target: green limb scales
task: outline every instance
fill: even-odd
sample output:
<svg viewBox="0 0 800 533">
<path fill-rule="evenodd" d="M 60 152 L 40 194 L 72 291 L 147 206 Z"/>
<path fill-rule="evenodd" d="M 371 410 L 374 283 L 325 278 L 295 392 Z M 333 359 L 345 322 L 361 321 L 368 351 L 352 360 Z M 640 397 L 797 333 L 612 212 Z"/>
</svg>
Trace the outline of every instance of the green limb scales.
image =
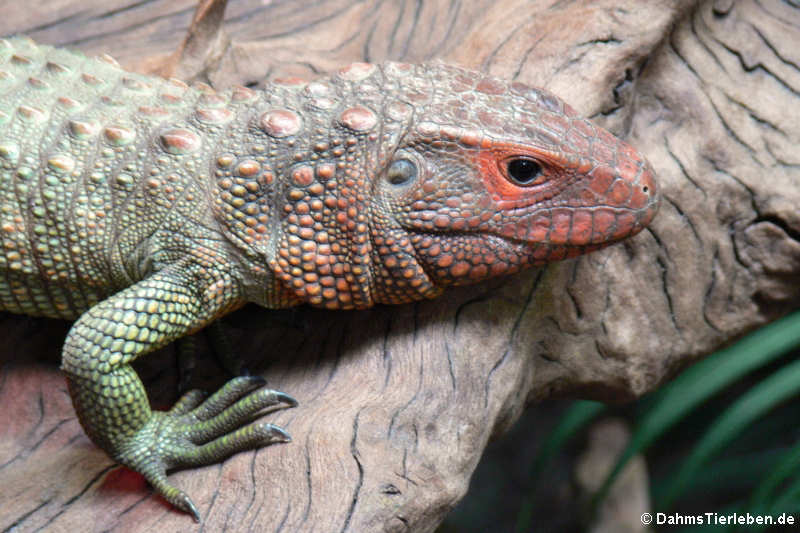
<svg viewBox="0 0 800 533">
<path fill-rule="evenodd" d="M 167 482 L 166 473 L 170 469 L 211 464 L 241 451 L 290 440 L 283 430 L 269 423 L 249 423 L 266 408 L 277 405 L 294 406 L 297 401 L 282 393 L 263 388 L 264 380 L 258 377 L 236 377 L 207 399 L 197 391 L 189 391 L 169 412 L 151 411 L 144 387 L 130 363 L 137 358 L 202 327 L 237 304 L 239 296 L 236 282 L 220 271 L 190 265 L 163 270 L 101 302 L 85 312 L 73 326 L 65 343 L 62 366 L 67 374 L 69 389 L 80 421 L 90 438 L 117 461 L 142 474 L 168 502 L 200 519 L 197 510 L 188 495 Z"/>
</svg>

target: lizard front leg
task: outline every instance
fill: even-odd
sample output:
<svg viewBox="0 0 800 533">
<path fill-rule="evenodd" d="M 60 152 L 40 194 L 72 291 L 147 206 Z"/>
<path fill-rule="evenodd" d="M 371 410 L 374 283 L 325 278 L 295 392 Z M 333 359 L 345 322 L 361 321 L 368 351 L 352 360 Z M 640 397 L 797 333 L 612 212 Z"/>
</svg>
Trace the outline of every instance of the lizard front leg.
<svg viewBox="0 0 800 533">
<path fill-rule="evenodd" d="M 282 393 L 263 388 L 264 380 L 258 377 L 236 377 L 206 400 L 196 391 L 188 392 L 169 412 L 152 411 L 143 385 L 130 364 L 133 360 L 205 325 L 232 308 L 241 300 L 236 282 L 222 271 L 190 266 L 165 269 L 106 299 L 85 312 L 72 327 L 65 342 L 61 367 L 66 373 L 71 397 L 80 421 L 89 437 L 115 460 L 142 474 L 168 502 L 200 519 L 197 510 L 187 494 L 168 483 L 166 473 L 169 469 L 210 464 L 243 450 L 290 440 L 288 435 L 278 427 L 265 423 L 248 424 L 257 413 L 266 407 L 277 404 L 297 405 L 292 398 Z"/>
</svg>

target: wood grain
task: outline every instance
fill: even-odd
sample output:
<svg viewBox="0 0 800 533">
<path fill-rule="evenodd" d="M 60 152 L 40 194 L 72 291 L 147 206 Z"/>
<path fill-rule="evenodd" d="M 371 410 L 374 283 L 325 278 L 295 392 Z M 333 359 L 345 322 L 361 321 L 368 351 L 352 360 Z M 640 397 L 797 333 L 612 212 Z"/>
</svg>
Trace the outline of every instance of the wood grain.
<svg viewBox="0 0 800 533">
<path fill-rule="evenodd" d="M 0 324 L 6 344 L 0 352 L 0 508 L 0 529 L 19 531 L 148 531 L 432 531 L 463 494 L 487 441 L 510 426 L 529 403 L 561 394 L 624 401 L 651 390 L 681 367 L 800 305 L 800 62 L 800 10 L 787 3 L 756 1 L 484 1 L 433 0 L 429 2 L 229 0 L 218 58 L 188 72 L 217 84 L 256 83 L 271 75 L 316 75 L 355 60 L 446 60 L 550 89 L 643 151 L 656 168 L 665 198 L 653 226 L 628 242 L 576 260 L 470 288 L 454 289 L 436 301 L 357 312 L 333 313 L 310 309 L 274 312 L 249 307 L 227 318 L 237 347 L 250 368 L 302 402 L 299 408 L 268 415 L 292 434 L 295 442 L 236 456 L 221 465 L 173 474 L 174 480 L 192 495 L 205 521 L 201 528 L 151 495 L 139 477 L 114 466 L 82 435 L 55 366 L 67 324 L 9 316 Z M 0 34 L 26 33 L 37 40 L 116 56 L 125 66 L 152 72 L 165 68 L 190 26 L 195 5 L 193 0 L 30 0 L 24 8 L 4 11 Z M 157 405 L 166 406 L 175 399 L 175 355 L 170 348 L 145 358 L 140 367 Z M 223 377 L 213 362 L 202 361 L 195 380 L 204 387 L 218 386 Z"/>
</svg>

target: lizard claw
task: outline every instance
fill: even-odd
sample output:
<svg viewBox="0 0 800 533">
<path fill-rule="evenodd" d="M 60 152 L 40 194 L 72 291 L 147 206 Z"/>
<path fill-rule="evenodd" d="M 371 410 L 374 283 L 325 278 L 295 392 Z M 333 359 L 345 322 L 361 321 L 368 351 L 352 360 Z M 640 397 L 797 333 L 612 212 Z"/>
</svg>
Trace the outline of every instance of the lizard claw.
<svg viewBox="0 0 800 533">
<path fill-rule="evenodd" d="M 287 443 L 292 441 L 291 437 L 286 431 L 279 427 L 271 424 L 264 424 L 264 431 L 272 433 L 274 440 L 271 442 L 280 443 Z"/>
<path fill-rule="evenodd" d="M 145 473 L 145 477 L 155 490 L 171 504 L 180 510 L 191 515 L 196 522 L 200 524 L 201 520 L 198 510 L 189 496 L 184 492 L 171 485 L 167 482 L 165 473 L 163 471 L 150 478 Z"/>
<path fill-rule="evenodd" d="M 266 408 L 276 406 L 294 407 L 299 403 L 290 395 L 262 387 L 266 382 L 261 376 L 235 377 L 207 399 L 198 391 L 189 391 L 167 412 L 152 412 L 150 419 L 134 436 L 124 443 L 116 457 L 119 462 L 142 474 L 158 493 L 174 506 L 200 520 L 198 511 L 187 494 L 167 482 L 166 472 L 171 469 L 206 465 L 219 462 L 230 456 L 242 451 L 259 448 L 271 444 L 291 441 L 290 435 L 281 428 L 269 423 L 249 423 Z"/>
<path fill-rule="evenodd" d="M 276 397 L 280 402 L 284 404 L 288 407 L 295 407 L 299 405 L 297 400 L 291 396 L 287 394 L 280 392 L 276 392 Z"/>
</svg>

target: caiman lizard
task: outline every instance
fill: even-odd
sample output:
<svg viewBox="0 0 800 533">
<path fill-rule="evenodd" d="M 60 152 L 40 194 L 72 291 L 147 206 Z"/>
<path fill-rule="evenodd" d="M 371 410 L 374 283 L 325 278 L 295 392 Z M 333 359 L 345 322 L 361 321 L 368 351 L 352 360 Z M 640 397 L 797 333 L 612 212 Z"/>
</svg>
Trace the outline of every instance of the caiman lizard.
<svg viewBox="0 0 800 533">
<path fill-rule="evenodd" d="M 289 439 L 286 433 L 272 424 L 249 421 L 266 406 L 295 403 L 290 396 L 265 388 L 261 377 L 236 377 L 207 399 L 197 391 L 188 392 L 170 411 L 153 411 L 131 361 L 201 328 L 250 301 L 273 309 L 305 304 L 331 309 L 355 309 L 436 297 L 448 286 L 468 284 L 593 251 L 638 233 L 657 212 L 658 196 L 652 168 L 635 149 L 589 121 L 548 92 L 448 65 L 353 64 L 324 79 L 308 82 L 291 79 L 267 84 L 265 91 L 238 87 L 222 91 L 126 72 L 109 56 L 92 57 L 16 38 L 0 41 L 0 310 L 75 320 L 63 346 L 62 365 L 75 409 L 86 434 L 114 460 L 142 474 L 167 501 L 198 518 L 198 512 L 187 494 L 167 482 L 167 470 L 209 464 L 241 451 Z"/>
</svg>

